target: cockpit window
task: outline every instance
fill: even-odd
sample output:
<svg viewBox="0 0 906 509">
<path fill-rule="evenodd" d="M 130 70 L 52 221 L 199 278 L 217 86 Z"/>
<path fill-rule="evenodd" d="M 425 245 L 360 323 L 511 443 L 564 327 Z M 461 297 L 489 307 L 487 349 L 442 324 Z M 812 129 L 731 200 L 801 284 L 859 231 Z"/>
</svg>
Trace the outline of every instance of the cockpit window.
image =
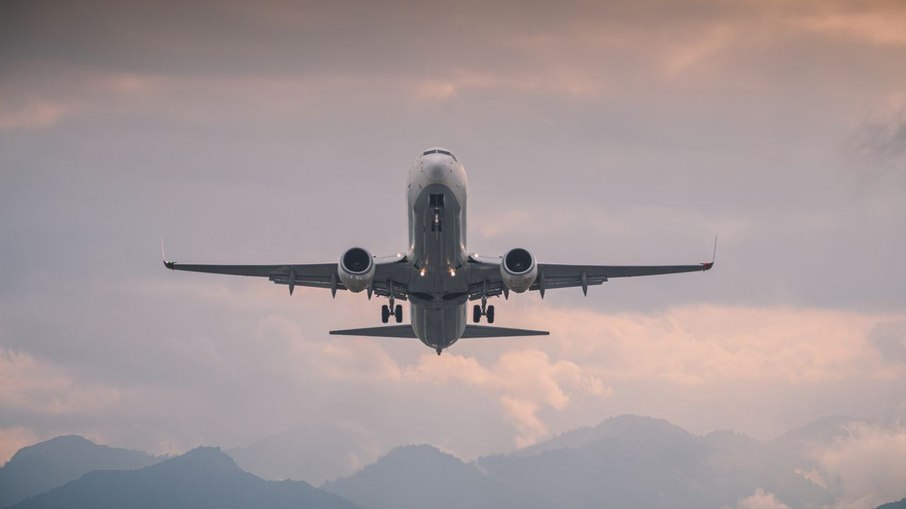
<svg viewBox="0 0 906 509">
<path fill-rule="evenodd" d="M 422 155 L 439 154 L 441 154 L 449 156 L 458 162 L 458 159 L 450 152 L 446 150 L 440 149 L 430 149 L 425 151 L 424 151 Z"/>
</svg>

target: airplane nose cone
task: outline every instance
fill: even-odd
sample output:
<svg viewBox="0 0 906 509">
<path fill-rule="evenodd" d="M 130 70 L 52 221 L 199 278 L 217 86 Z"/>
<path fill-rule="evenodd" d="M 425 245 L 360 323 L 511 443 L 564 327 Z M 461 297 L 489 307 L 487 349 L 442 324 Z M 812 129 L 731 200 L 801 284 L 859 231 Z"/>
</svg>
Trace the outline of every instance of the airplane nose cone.
<svg viewBox="0 0 906 509">
<path fill-rule="evenodd" d="M 443 180 L 446 176 L 448 172 L 446 166 L 439 164 L 429 166 L 426 170 L 426 174 L 429 179 L 435 182 L 439 182 Z"/>
</svg>

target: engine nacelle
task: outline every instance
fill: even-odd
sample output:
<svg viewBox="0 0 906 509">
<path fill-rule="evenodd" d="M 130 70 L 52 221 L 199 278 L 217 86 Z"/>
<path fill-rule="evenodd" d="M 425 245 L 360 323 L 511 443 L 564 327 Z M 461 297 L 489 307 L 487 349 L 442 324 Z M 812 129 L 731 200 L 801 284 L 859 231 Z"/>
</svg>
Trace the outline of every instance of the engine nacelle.
<svg viewBox="0 0 906 509">
<path fill-rule="evenodd" d="M 370 286 L 375 274 L 375 266 L 373 257 L 369 252 L 362 248 L 354 247 L 344 252 L 341 257 L 338 266 L 338 277 L 345 287 L 350 291 L 356 293 L 364 290 Z"/>
<path fill-rule="evenodd" d="M 529 251 L 521 248 L 516 248 L 507 252 L 504 256 L 501 265 L 501 276 L 504 284 L 508 289 L 517 293 L 521 293 L 527 291 L 534 282 L 537 276 L 538 269 L 533 256 Z"/>
</svg>

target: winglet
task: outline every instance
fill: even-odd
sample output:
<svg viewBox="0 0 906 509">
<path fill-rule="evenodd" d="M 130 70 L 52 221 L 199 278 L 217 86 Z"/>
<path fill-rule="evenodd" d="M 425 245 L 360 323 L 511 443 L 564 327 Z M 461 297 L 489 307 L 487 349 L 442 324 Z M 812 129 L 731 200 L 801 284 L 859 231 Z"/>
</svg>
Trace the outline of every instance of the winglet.
<svg viewBox="0 0 906 509">
<path fill-rule="evenodd" d="M 175 262 L 167 260 L 165 253 L 163 236 L 161 235 L 160 239 L 161 247 L 161 253 L 162 261 L 166 268 L 174 270 L 175 266 Z"/>
<path fill-rule="evenodd" d="M 716 258 L 717 242 L 718 238 L 719 237 L 715 236 L 713 250 L 712 255 L 712 259 L 710 262 L 702 263 L 702 270 L 705 271 L 710 270 L 713 266 L 715 262 Z"/>
</svg>

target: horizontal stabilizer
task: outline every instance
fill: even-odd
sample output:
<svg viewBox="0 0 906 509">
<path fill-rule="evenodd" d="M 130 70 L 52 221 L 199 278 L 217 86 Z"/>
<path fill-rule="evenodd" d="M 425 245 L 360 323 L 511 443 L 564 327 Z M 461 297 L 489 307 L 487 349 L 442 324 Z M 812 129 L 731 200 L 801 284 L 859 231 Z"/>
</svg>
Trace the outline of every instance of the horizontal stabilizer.
<svg viewBox="0 0 906 509">
<path fill-rule="evenodd" d="M 549 335 L 549 331 L 523 329 L 500 327 L 472 325 L 467 325 L 461 338 L 479 338 L 502 337 L 525 336 Z"/>
<path fill-rule="evenodd" d="M 329 332 L 333 335 L 341 335 L 398 338 L 416 339 L 417 337 L 411 325 L 395 325 L 355 329 L 335 330 Z M 545 335 L 549 335 L 548 331 L 521 329 L 501 327 L 470 325 L 466 325 L 462 338 L 470 339 L 475 338 L 507 337 Z"/>
<path fill-rule="evenodd" d="M 402 338 L 416 339 L 417 337 L 411 325 L 405 325 L 385 326 L 365 328 L 338 330 L 329 331 L 331 335 L 339 335 L 362 336 L 379 337 Z"/>
</svg>

